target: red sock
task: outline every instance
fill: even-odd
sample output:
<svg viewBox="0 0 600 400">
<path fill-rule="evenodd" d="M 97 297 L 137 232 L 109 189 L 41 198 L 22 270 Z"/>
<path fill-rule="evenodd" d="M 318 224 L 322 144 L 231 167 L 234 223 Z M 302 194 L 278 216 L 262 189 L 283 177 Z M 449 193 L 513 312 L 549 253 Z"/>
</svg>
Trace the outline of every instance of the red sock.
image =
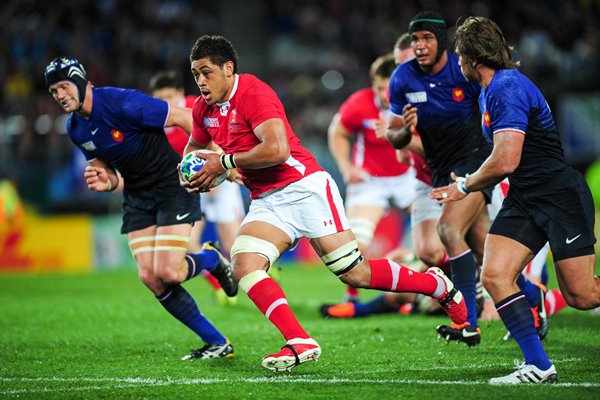
<svg viewBox="0 0 600 400">
<path fill-rule="evenodd" d="M 284 293 L 278 284 L 272 278 L 264 278 L 249 289 L 248 296 L 255 304 L 258 308 L 276 327 L 281 333 L 287 341 L 294 338 L 310 338 L 297 320 L 288 304 Z"/>
<path fill-rule="evenodd" d="M 359 294 L 358 289 L 351 286 L 347 286 L 346 292 L 346 296 L 352 298 L 357 298 Z"/>
<path fill-rule="evenodd" d="M 387 259 L 377 259 L 375 260 L 369 260 L 371 271 L 371 277 L 370 288 L 387 291 L 402 292 L 411 292 L 420 293 L 431 296 L 438 289 L 438 279 L 431 274 L 416 272 L 408 268 L 392 262 Z"/>
<path fill-rule="evenodd" d="M 221 288 L 221 287 L 217 279 L 212 275 L 211 275 L 209 271 L 205 270 L 204 270 L 200 272 L 202 275 L 206 280 L 212 287 L 215 290 L 217 290 Z"/>
<path fill-rule="evenodd" d="M 450 260 L 446 251 L 443 251 L 443 255 L 441 259 L 438 262 L 436 266 L 437 266 L 448 276 L 450 276 L 451 272 L 450 265 Z"/>
<path fill-rule="evenodd" d="M 556 314 L 567 306 L 567 304 L 562 294 L 559 289 L 554 289 L 546 292 L 545 306 L 547 311 L 548 317 Z"/>
</svg>

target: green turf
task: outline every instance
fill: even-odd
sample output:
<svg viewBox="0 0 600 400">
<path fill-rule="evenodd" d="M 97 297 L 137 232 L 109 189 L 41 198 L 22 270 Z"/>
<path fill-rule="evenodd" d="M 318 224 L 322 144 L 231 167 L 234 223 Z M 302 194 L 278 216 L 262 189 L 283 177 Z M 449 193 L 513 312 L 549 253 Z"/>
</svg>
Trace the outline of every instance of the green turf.
<svg viewBox="0 0 600 400">
<path fill-rule="evenodd" d="M 180 361 L 181 356 L 200 343 L 193 335 L 164 311 L 150 293 L 139 283 L 135 272 L 125 271 L 76 276 L 54 275 L 0 275 L 0 399 L 6 399 L 277 399 L 513 399 L 517 398 L 576 399 L 600 398 L 600 316 L 570 309 L 554 317 L 545 346 L 558 371 L 560 383 L 556 385 L 533 385 L 514 387 L 494 387 L 484 383 L 491 377 L 509 373 L 521 355 L 515 343 L 501 341 L 504 330 L 501 322 L 483 323 L 482 345 L 474 348 L 437 341 L 433 327 L 448 320 L 442 317 L 386 315 L 356 320 L 323 320 L 316 311 L 321 303 L 339 300 L 343 290 L 341 284 L 322 267 L 285 267 L 281 283 L 288 296 L 290 304 L 305 327 L 320 343 L 323 353 L 318 363 L 303 364 L 290 373 L 274 374 L 259 365 L 263 356 L 279 349 L 284 340 L 242 293 L 235 307 L 224 307 L 213 304 L 209 287 L 201 278 L 184 284 L 197 300 L 203 312 L 230 338 L 235 348 L 236 358 L 187 362 Z"/>
</svg>

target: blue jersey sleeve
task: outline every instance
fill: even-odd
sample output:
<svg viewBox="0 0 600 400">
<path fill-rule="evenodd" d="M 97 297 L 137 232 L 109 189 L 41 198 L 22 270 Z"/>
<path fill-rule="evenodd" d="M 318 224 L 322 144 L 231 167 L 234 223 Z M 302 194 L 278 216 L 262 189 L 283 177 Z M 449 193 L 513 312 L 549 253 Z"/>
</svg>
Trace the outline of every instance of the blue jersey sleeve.
<svg viewBox="0 0 600 400">
<path fill-rule="evenodd" d="M 515 87 L 512 85 L 508 87 L 503 84 L 501 85 L 495 85 L 487 94 L 486 106 L 490 116 L 492 132 L 508 129 L 525 132 L 528 126 L 530 105 L 525 91 L 521 90 L 517 91 L 508 89 Z"/>
<path fill-rule="evenodd" d="M 389 86 L 390 110 L 393 114 L 401 116 L 403 107 L 406 105 L 406 100 L 404 95 L 403 82 L 401 70 L 400 65 L 393 73 L 390 79 Z"/>
<path fill-rule="evenodd" d="M 122 111 L 125 118 L 130 121 L 136 121 L 139 126 L 155 128 L 163 128 L 167 120 L 169 110 L 169 106 L 167 102 L 161 99 L 156 98 L 139 91 L 134 90 L 128 92 L 128 95 L 124 98 L 122 106 Z"/>
</svg>

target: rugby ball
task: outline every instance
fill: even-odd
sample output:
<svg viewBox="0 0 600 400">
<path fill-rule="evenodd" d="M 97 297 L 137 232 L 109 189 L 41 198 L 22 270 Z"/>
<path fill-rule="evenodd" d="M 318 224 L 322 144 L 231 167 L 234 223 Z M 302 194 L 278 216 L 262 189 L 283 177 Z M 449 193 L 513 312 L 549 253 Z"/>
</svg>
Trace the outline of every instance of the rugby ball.
<svg viewBox="0 0 600 400">
<path fill-rule="evenodd" d="M 211 150 L 205 149 L 200 149 L 202 150 L 193 151 L 185 155 L 181 161 L 180 166 L 180 171 L 184 179 L 189 182 L 194 175 L 201 170 L 205 163 L 205 160 L 201 158 L 196 156 L 196 153 L 213 154 L 217 154 L 216 152 Z M 228 177 L 229 171 L 225 170 L 222 174 L 217 177 L 215 184 L 211 187 L 214 187 L 220 184 Z"/>
</svg>

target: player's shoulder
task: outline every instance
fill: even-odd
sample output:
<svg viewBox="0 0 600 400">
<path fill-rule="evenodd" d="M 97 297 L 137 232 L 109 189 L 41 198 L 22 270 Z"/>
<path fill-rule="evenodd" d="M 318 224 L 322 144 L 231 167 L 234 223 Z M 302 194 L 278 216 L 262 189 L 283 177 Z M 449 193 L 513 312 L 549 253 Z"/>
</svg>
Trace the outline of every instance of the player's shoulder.
<svg viewBox="0 0 600 400">
<path fill-rule="evenodd" d="M 357 90 L 348 97 L 347 102 L 355 102 L 355 103 L 368 101 L 372 101 L 374 98 L 375 94 L 372 88 L 368 87 L 370 88 L 365 88 Z"/>
<path fill-rule="evenodd" d="M 487 97 L 506 97 L 510 98 L 515 96 L 519 96 L 526 93 L 530 88 L 531 82 L 515 68 L 510 69 L 502 69 L 496 70 L 493 77 L 490 85 L 488 86 L 486 91 Z M 518 86 L 519 90 L 515 90 Z"/>
<path fill-rule="evenodd" d="M 269 92 L 274 92 L 272 88 L 266 83 L 256 76 L 251 74 L 243 73 L 245 74 L 239 74 L 238 87 L 237 89 L 239 93 L 249 94 Z"/>
</svg>

